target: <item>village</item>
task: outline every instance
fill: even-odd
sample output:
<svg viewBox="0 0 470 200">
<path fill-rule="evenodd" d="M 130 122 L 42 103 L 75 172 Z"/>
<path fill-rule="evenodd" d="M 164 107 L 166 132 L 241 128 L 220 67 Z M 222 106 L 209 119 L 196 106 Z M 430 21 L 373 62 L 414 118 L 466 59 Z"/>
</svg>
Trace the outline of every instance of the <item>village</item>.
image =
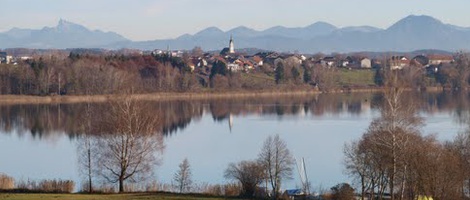
<svg viewBox="0 0 470 200">
<path fill-rule="evenodd" d="M 454 57 L 449 54 L 421 54 L 410 57 L 411 53 L 405 54 L 377 53 L 372 57 L 365 55 L 368 53 L 349 53 L 345 54 L 335 53 L 328 55 L 321 53 L 313 54 L 289 53 L 285 53 L 269 51 L 264 51 L 251 55 L 244 52 L 235 52 L 235 43 L 231 35 L 228 47 L 220 51 L 204 52 L 199 47 L 195 47 L 194 51 L 182 50 L 158 49 L 151 51 L 145 51 L 130 49 L 124 49 L 116 51 L 111 51 L 111 53 L 129 55 L 135 54 L 148 55 L 166 55 L 172 57 L 176 57 L 183 58 L 192 71 L 198 72 L 204 68 L 211 68 L 214 62 L 219 61 L 225 63 L 228 69 L 233 72 L 244 72 L 248 73 L 263 66 L 268 66 L 274 69 L 279 62 L 294 63 L 300 65 L 308 63 L 325 67 L 334 67 L 350 69 L 365 69 L 380 68 L 387 65 L 390 69 L 402 69 L 408 67 L 412 67 L 426 69 L 429 73 L 436 72 L 438 69 L 454 62 Z M 35 58 L 39 55 L 45 56 L 49 51 L 44 50 L 42 54 L 29 55 L 24 53 L 14 55 L 10 54 L 6 51 L 0 51 L 0 64 L 16 64 L 20 61 L 24 61 Z M 109 52 L 109 50 L 92 50 L 100 53 L 105 52 Z M 65 51 L 73 52 L 73 49 Z M 56 50 L 51 52 L 58 52 Z"/>
<path fill-rule="evenodd" d="M 454 62 L 454 57 L 449 54 L 420 54 L 415 56 L 385 53 L 378 53 L 372 57 L 365 56 L 366 53 L 350 53 L 346 54 L 334 53 L 330 55 L 319 53 L 310 55 L 306 54 L 296 53 L 260 52 L 253 55 L 248 55 L 244 53 L 235 52 L 234 41 L 231 36 L 229 43 L 229 47 L 223 49 L 222 51 L 213 53 L 205 53 L 198 55 L 191 55 L 187 62 L 192 71 L 198 72 L 201 69 L 208 67 L 210 68 L 214 62 L 220 61 L 226 64 L 229 70 L 235 72 L 244 72 L 248 73 L 263 66 L 268 66 L 273 69 L 281 62 L 292 63 L 300 65 L 307 63 L 315 65 L 320 65 L 328 68 L 333 67 L 344 68 L 352 70 L 357 69 L 374 69 L 386 66 L 393 70 L 409 67 L 424 69 L 429 73 L 434 73 L 440 68 L 445 67 Z M 182 57 L 186 56 L 187 51 L 183 51 L 179 50 L 175 51 L 158 49 L 153 51 L 139 52 L 143 54 L 162 55 L 169 55 L 173 57 Z"/>
<path fill-rule="evenodd" d="M 103 90 L 110 94 L 118 94 L 122 90 L 113 86 L 125 83 L 118 79 L 110 80 L 115 69 L 127 74 L 133 74 L 137 76 L 126 76 L 141 93 L 166 92 L 202 92 L 213 91 L 222 92 L 229 91 L 233 92 L 262 90 L 266 92 L 273 91 L 318 91 L 322 93 L 378 89 L 384 85 L 386 71 L 400 71 L 401 82 L 410 89 L 425 90 L 455 89 L 461 87 L 457 81 L 459 65 L 466 55 L 461 53 L 454 54 L 443 51 L 424 50 L 406 53 L 371 52 L 312 54 L 266 51 L 255 49 L 236 49 L 236 43 L 233 36 L 230 36 L 227 47 L 220 50 L 206 51 L 197 46 L 190 50 L 171 50 L 169 45 L 166 50 L 158 49 L 147 51 L 132 49 L 109 50 L 105 49 L 31 49 L 19 48 L 0 51 L 0 65 L 9 66 L 1 68 L 0 73 L 9 76 L 13 73 L 18 79 L 3 79 L 4 84 L 0 89 L 0 94 L 63 95 L 73 95 L 90 94 L 90 88 L 98 84 L 101 89 L 93 92 L 91 94 L 101 94 Z M 21 87 L 14 87 L 14 80 L 21 80 Z M 88 76 L 75 76 L 83 73 L 87 74 L 95 70 L 99 70 Z M 105 82 L 97 80 L 109 80 Z"/>
</svg>

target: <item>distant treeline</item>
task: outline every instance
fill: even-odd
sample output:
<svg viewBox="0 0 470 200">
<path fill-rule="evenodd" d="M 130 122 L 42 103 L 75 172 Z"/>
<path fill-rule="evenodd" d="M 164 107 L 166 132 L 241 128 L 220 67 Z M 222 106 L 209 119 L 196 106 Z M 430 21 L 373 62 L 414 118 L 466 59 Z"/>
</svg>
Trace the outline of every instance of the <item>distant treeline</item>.
<svg viewBox="0 0 470 200">
<path fill-rule="evenodd" d="M 244 84 L 239 73 L 229 73 L 225 64 L 222 66 L 224 73 L 216 71 L 211 72 L 211 68 L 199 69 L 193 72 L 189 67 L 185 58 L 175 57 L 144 55 L 83 55 L 71 53 L 68 57 L 53 56 L 37 58 L 19 62 L 15 65 L 0 65 L 0 94 L 29 95 L 88 95 L 134 93 L 175 92 L 196 92 L 214 89 L 251 89 L 250 83 Z M 266 82 L 263 78 L 262 85 L 256 87 L 257 89 L 272 88 L 274 80 Z"/>
<path fill-rule="evenodd" d="M 217 60 L 217 56 L 208 58 L 208 65 L 198 67 L 190 66 L 196 57 L 189 54 L 178 57 L 172 57 L 167 55 L 115 54 L 110 55 L 96 54 L 83 54 L 71 52 L 67 57 L 62 54 L 44 56 L 18 62 L 14 64 L 0 64 L 0 94 L 27 95 L 87 95 L 133 93 L 178 92 L 199 92 L 251 90 L 320 90 L 326 92 L 339 89 L 376 86 L 382 86 L 390 69 L 386 67 L 379 67 L 372 69 L 367 69 L 372 75 L 371 81 L 358 79 L 359 83 L 351 83 L 354 71 L 361 69 L 347 70 L 336 67 L 326 67 L 309 59 L 299 64 L 285 59 L 280 62 L 272 63 L 267 62 L 248 71 L 232 71 L 225 62 Z M 408 67 L 394 72 L 400 74 L 401 81 L 411 88 L 436 87 L 436 86 L 457 89 L 466 88 L 469 84 L 470 65 L 469 58 L 466 54 L 458 54 L 454 63 L 433 68 L 415 67 Z"/>
</svg>

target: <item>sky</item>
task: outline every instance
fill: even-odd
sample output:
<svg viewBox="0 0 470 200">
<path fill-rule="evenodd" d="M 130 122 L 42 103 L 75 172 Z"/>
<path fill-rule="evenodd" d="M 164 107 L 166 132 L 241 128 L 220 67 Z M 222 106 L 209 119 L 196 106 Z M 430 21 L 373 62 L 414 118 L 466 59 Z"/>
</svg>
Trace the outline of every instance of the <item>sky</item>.
<svg viewBox="0 0 470 200">
<path fill-rule="evenodd" d="M 339 27 L 350 26 L 369 25 L 381 28 L 387 28 L 397 21 L 409 15 L 427 15 L 432 16 L 444 22 L 460 26 L 470 27 L 470 15 L 467 10 L 470 6 L 470 0 L 0 0 L 1 7 L 0 18 L 0 32 L 6 31 L 14 27 L 39 29 L 45 26 L 53 27 L 62 19 L 83 25 L 93 30 L 97 29 L 116 32 L 131 40 L 138 41 L 175 38 L 186 33 L 193 34 L 205 28 L 214 26 L 226 31 L 242 25 L 258 30 L 262 30 L 279 25 L 289 27 L 303 27 L 319 21 L 327 22 Z"/>
</svg>

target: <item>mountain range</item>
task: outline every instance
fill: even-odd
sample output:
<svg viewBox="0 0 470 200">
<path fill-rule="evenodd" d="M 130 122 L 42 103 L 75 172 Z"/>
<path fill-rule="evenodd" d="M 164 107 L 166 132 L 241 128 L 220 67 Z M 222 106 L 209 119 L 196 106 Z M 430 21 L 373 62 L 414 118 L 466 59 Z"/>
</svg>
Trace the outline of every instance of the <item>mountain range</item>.
<svg viewBox="0 0 470 200">
<path fill-rule="evenodd" d="M 6 32 L 0 33 L 0 48 L 38 48 L 42 49 L 55 48 L 102 48 L 111 49 L 130 48 L 146 50 L 164 49 L 168 46 L 172 49 L 188 50 L 200 45 L 204 50 L 217 50 L 228 46 L 228 40 L 232 34 L 236 48 L 255 48 L 281 52 L 296 51 L 307 53 L 353 52 L 368 51 L 374 52 L 393 51 L 407 52 L 422 49 L 435 49 L 447 51 L 470 50 L 470 28 L 443 23 L 439 20 L 429 16 L 422 16 L 410 15 L 400 20 L 386 29 L 382 29 L 370 26 L 353 26 L 340 28 L 325 22 L 317 22 L 305 27 L 292 28 L 280 26 L 276 26 L 265 30 L 259 31 L 243 26 L 237 27 L 228 31 L 223 31 L 216 27 L 209 27 L 192 35 L 188 34 L 172 39 L 164 39 L 148 41 L 132 41 L 114 32 L 105 32 L 98 30 L 90 30 L 81 25 L 66 21 L 61 19 L 56 27 L 45 27 L 39 30 L 14 28 Z"/>
</svg>

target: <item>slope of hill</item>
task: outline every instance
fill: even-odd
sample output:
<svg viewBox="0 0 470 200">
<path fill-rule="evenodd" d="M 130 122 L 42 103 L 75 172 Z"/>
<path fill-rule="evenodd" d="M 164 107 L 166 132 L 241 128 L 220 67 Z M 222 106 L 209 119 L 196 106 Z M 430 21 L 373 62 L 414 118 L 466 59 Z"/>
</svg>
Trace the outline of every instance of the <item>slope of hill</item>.
<svg viewBox="0 0 470 200">
<path fill-rule="evenodd" d="M 19 47 L 28 48 L 92 48 L 97 48 L 109 44 L 119 42 L 127 41 L 129 40 L 116 33 L 110 32 L 105 32 L 98 30 L 92 31 L 81 25 L 66 21 L 61 19 L 55 27 L 45 27 L 39 30 L 14 28 L 4 33 L 0 33 L 0 40 L 1 48 L 15 48 Z"/>
<path fill-rule="evenodd" d="M 422 49 L 435 49 L 447 51 L 468 50 L 470 46 L 470 28 L 446 24 L 429 16 L 420 16 L 410 15 L 400 20 L 385 30 L 370 26 L 343 27 L 339 28 L 325 22 L 317 22 L 305 27 L 296 27 L 292 28 L 279 26 L 259 31 L 243 26 L 237 27 L 227 31 L 223 31 L 216 27 L 210 27 L 193 34 L 185 34 L 174 39 L 164 39 L 149 41 L 131 41 L 113 32 L 92 31 L 83 26 L 62 20 L 54 27 L 46 27 L 40 30 L 22 29 L 15 28 L 0 34 L 0 48 L 24 47 L 29 48 L 107 48 L 111 49 L 132 48 L 145 50 L 158 49 L 166 49 L 168 45 L 172 49 L 191 49 L 195 46 L 199 46 L 208 51 L 221 49 L 228 46 L 228 39 L 233 35 L 236 49 L 255 48 L 276 51 L 290 52 L 297 51 L 308 53 L 322 52 L 326 53 L 335 52 L 346 52 L 376 51 L 380 52 L 391 51 L 398 51 L 407 52 Z"/>
</svg>

